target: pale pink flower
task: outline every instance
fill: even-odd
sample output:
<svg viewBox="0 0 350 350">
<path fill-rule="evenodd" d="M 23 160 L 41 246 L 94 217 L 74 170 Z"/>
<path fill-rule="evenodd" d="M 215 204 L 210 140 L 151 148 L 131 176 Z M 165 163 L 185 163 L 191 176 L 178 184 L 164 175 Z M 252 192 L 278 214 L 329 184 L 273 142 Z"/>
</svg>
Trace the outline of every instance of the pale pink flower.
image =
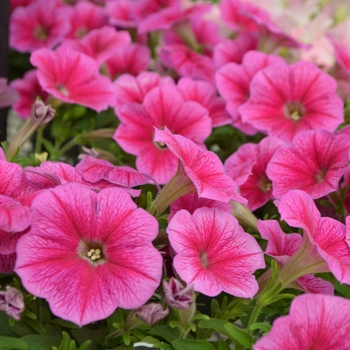
<svg viewBox="0 0 350 350">
<path fill-rule="evenodd" d="M 244 231 L 239 225 L 237 219 L 230 214 L 217 209 L 199 208 L 192 215 L 184 210 L 179 211 L 173 218 L 168 226 L 167 231 L 171 245 L 177 254 L 174 259 L 174 267 L 179 275 L 188 285 L 193 284 L 195 290 L 209 296 L 216 296 L 222 291 L 242 298 L 251 298 L 258 292 L 258 285 L 253 274 L 257 269 L 264 268 L 265 264 L 262 251 L 255 239 Z"/>
<path fill-rule="evenodd" d="M 188 211 L 192 215 L 196 209 L 204 207 L 211 208 L 216 208 L 226 212 L 231 212 L 231 207 L 230 203 L 227 203 L 220 201 L 204 198 L 199 198 L 197 193 L 191 193 L 193 194 L 188 194 L 179 198 L 171 203 L 170 208 L 170 213 L 168 217 L 169 222 L 177 212 L 183 209 Z"/>
<path fill-rule="evenodd" d="M 112 83 L 108 78 L 99 74 L 99 67 L 95 60 L 77 51 L 72 51 L 68 48 L 63 47 L 54 52 L 48 49 L 41 49 L 34 52 L 31 56 L 31 63 L 38 68 L 37 76 L 40 84 L 43 89 L 62 101 L 70 103 L 77 103 L 93 109 L 99 112 L 108 108 L 108 106 L 113 105 L 115 100 L 115 95 Z"/>
<path fill-rule="evenodd" d="M 155 87 L 169 84 L 170 85 L 175 85 L 174 80 L 170 77 L 162 77 L 155 72 L 142 72 L 136 77 L 126 73 L 122 75 L 114 81 L 114 85 L 116 93 L 116 99 L 115 112 L 117 116 L 119 114 L 119 110 L 124 104 L 135 102 L 141 104 L 149 91 Z"/>
<path fill-rule="evenodd" d="M 153 294 L 160 282 L 162 271 L 162 257 L 153 246 L 152 241 L 158 233 L 158 223 L 149 213 L 137 207 L 128 194 L 118 188 L 106 189 L 97 193 L 80 184 L 66 184 L 43 192 L 35 198 L 31 206 L 33 219 L 30 231 L 19 240 L 17 248 L 17 259 L 15 271 L 19 275 L 24 286 L 30 293 L 47 300 L 53 313 L 57 316 L 75 323 L 81 326 L 107 317 L 113 313 L 117 307 L 132 309 L 142 306 Z"/>
<path fill-rule="evenodd" d="M 180 76 L 186 77 L 213 82 L 215 70 L 214 65 L 212 59 L 206 56 L 200 54 L 192 50 L 186 46 L 182 44 L 171 44 L 167 45 L 164 45 L 161 49 L 159 56 L 162 62 L 166 67 L 174 69 Z"/>
<path fill-rule="evenodd" d="M 181 163 L 179 177 L 185 177 L 185 181 L 192 182 L 195 188 L 192 192 L 197 191 L 199 198 L 206 198 L 224 202 L 228 202 L 232 199 L 244 204 L 247 201 L 239 195 L 237 191 L 238 189 L 236 183 L 224 174 L 224 169 L 223 165 L 218 157 L 215 153 L 205 150 L 199 147 L 192 141 L 187 138 L 180 135 L 174 135 L 165 127 L 163 131 L 155 128 L 155 134 L 154 141 L 165 144 Z"/>
<path fill-rule="evenodd" d="M 139 44 L 131 44 L 120 48 L 113 53 L 106 61 L 107 68 L 110 76 L 113 81 L 121 74 L 126 73 L 136 76 L 140 73 L 148 68 L 150 61 L 151 56 L 149 48 L 147 46 Z"/>
<path fill-rule="evenodd" d="M 181 78 L 178 82 L 177 86 L 178 90 L 186 101 L 193 101 L 197 102 L 207 109 L 209 113 L 209 117 L 211 118 L 213 127 L 217 127 L 231 123 L 231 119 L 226 111 L 226 105 L 225 101 L 221 98 L 217 96 L 216 92 L 215 87 L 212 83 L 204 81 L 197 81 L 190 78 Z"/>
<path fill-rule="evenodd" d="M 266 171 L 268 165 L 271 159 L 277 150 L 282 147 L 284 143 L 279 139 L 272 137 L 265 138 L 258 144 L 247 143 L 239 147 L 240 148 L 225 161 L 225 173 L 237 182 L 236 177 L 238 176 L 242 176 L 242 168 L 248 172 L 246 180 L 240 185 L 240 192 L 244 198 L 248 199 L 248 206 L 251 211 L 253 211 L 267 203 L 267 201 L 273 198 L 272 191 L 273 187 L 272 182 Z M 251 174 L 248 173 L 251 168 Z"/>
<path fill-rule="evenodd" d="M 307 131 L 297 134 L 290 146 L 286 146 L 276 151 L 269 164 L 266 172 L 272 183 L 274 197 L 279 198 L 290 190 L 295 189 L 299 189 L 305 191 L 313 198 L 320 198 L 337 189 L 339 182 L 345 171 L 348 161 L 348 154 L 350 146 L 350 141 L 348 135 L 334 135 L 328 131 L 320 130 Z"/>
<path fill-rule="evenodd" d="M 349 334 L 350 322 L 350 300 L 336 296 L 317 294 L 305 294 L 296 297 L 292 302 L 289 315 L 277 318 L 273 324 L 272 330 L 258 341 L 253 347 L 254 350 L 304 350 L 311 349 L 324 350 L 328 349 L 347 350 L 350 346 L 350 338 Z"/>
<path fill-rule="evenodd" d="M 327 264 L 328 268 L 334 275 L 336 279 L 342 283 L 350 284 L 350 249 L 346 240 L 347 236 L 347 231 L 350 222 L 347 221 L 347 228 L 340 222 L 334 219 L 327 217 L 322 217 L 312 199 L 306 192 L 299 190 L 291 190 L 280 199 L 277 203 L 278 209 L 281 215 L 281 219 L 286 221 L 290 226 L 302 228 L 307 238 L 311 243 L 313 251 L 307 255 L 317 253 L 320 257 Z M 326 272 L 323 265 L 322 272 Z"/>
<path fill-rule="evenodd" d="M 5 78 L 0 78 L 0 108 L 8 107 L 17 102 L 19 97 L 17 91 L 10 85 L 9 87 L 7 84 L 7 79 Z"/>
<path fill-rule="evenodd" d="M 79 39 L 83 37 L 90 31 L 94 29 L 100 28 L 108 24 L 107 17 L 104 9 L 100 6 L 95 5 L 87 1 L 79 1 L 75 6 L 71 7 L 70 16 L 65 20 L 70 22 L 71 28 L 67 36 L 68 39 Z"/>
<path fill-rule="evenodd" d="M 20 316 L 22 312 L 23 312 L 25 308 L 24 297 L 21 291 L 15 288 L 10 286 L 6 286 L 6 291 L 0 291 L 0 311 L 4 311 L 8 316 L 18 321 L 20 320 Z"/>
<path fill-rule="evenodd" d="M 31 113 L 32 107 L 38 96 L 42 99 L 44 103 L 48 103 L 49 95 L 46 91 L 45 92 L 39 83 L 36 74 L 37 70 L 28 70 L 24 75 L 23 79 L 16 79 L 11 82 L 10 85 L 13 88 L 18 92 L 19 96 L 19 100 L 12 107 L 15 112 L 23 119 L 28 119 Z"/>
<path fill-rule="evenodd" d="M 264 254 L 266 254 L 276 259 L 280 268 L 283 268 L 293 255 L 300 247 L 302 243 L 302 236 L 297 233 L 285 234 L 281 229 L 278 221 L 274 220 L 264 220 L 266 221 L 258 220 L 258 228 L 262 238 L 269 240 Z M 334 294 L 334 289 L 333 284 L 320 278 L 315 277 L 313 274 L 308 274 L 299 278 L 288 287 L 293 288 L 300 289 L 306 292 L 311 293 Z"/>
<path fill-rule="evenodd" d="M 104 62 L 110 57 L 118 50 L 123 47 L 128 46 L 131 42 L 130 34 L 126 31 L 116 31 L 116 29 L 110 26 L 104 26 L 104 27 L 92 30 L 81 39 L 79 40 L 66 40 L 61 46 L 67 47 L 71 50 L 76 50 L 81 52 L 93 58 L 100 64 Z"/>
<path fill-rule="evenodd" d="M 66 7 L 58 7 L 54 1 L 45 1 L 41 0 L 32 3 L 25 7 L 18 7 L 11 13 L 10 30 L 10 46 L 21 53 L 32 52 L 41 48 L 53 48 L 63 41 L 70 28 L 69 22 L 67 20 L 67 16 L 69 12 Z"/>
<path fill-rule="evenodd" d="M 244 55 L 241 66 L 233 62 L 222 66 L 216 73 L 215 79 L 217 87 L 221 95 L 226 100 L 227 104 L 226 108 L 232 119 L 232 125 L 249 135 L 255 134 L 257 131 L 252 125 L 243 122 L 239 111 L 239 107 L 248 101 L 250 94 L 250 85 L 253 78 L 259 71 L 268 66 L 277 65 L 286 65 L 285 61 L 280 57 L 275 55 L 268 55 L 264 53 L 256 51 L 249 51 Z"/>
<path fill-rule="evenodd" d="M 250 99 L 238 109 L 243 122 L 249 123 L 258 130 L 280 138 L 286 141 L 291 142 L 295 135 L 303 130 L 324 129 L 333 132 L 344 121 L 343 101 L 335 94 L 336 84 L 334 79 L 309 62 L 299 62 L 290 66 L 285 65 L 271 66 L 265 68 L 256 74 L 250 85 Z"/>
<path fill-rule="evenodd" d="M 174 87 L 168 86 L 154 87 L 145 97 L 142 105 L 134 103 L 130 103 L 121 108 L 118 115 L 121 122 L 116 131 L 114 138 L 123 149 L 127 152 L 137 156 L 136 163 L 136 168 L 142 173 L 152 175 L 158 183 L 163 184 L 168 182 L 176 173 L 178 161 L 176 157 L 166 148 L 159 144 L 153 142 L 154 127 L 159 128 L 167 127 L 173 132 L 187 137 L 195 142 L 203 148 L 205 140 L 211 132 L 211 122 L 207 110 L 195 102 L 191 101 L 185 102 L 178 91 Z"/>
<path fill-rule="evenodd" d="M 151 325 L 159 321 L 165 317 L 169 314 L 169 310 L 168 308 L 164 309 L 162 304 L 158 303 L 151 303 L 142 306 L 136 311 L 135 315 L 148 325 Z"/>
</svg>

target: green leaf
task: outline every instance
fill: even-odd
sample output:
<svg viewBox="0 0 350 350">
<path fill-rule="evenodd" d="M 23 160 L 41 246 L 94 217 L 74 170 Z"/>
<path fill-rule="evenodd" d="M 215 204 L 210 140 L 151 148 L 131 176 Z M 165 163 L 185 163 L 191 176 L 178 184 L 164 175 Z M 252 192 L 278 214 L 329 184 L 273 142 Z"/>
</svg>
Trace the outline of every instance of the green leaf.
<svg viewBox="0 0 350 350">
<path fill-rule="evenodd" d="M 23 322 L 24 322 L 29 326 L 35 330 L 37 332 L 42 335 L 45 335 L 46 333 L 46 331 L 44 327 L 38 319 L 32 319 L 26 316 L 24 317 L 23 318 Z"/>
<path fill-rule="evenodd" d="M 192 321 L 197 320 L 210 320 L 210 317 L 208 315 L 202 314 L 196 314 L 192 319 Z"/>
<path fill-rule="evenodd" d="M 50 350 L 54 346 L 58 347 L 61 341 L 61 339 L 47 335 L 27 335 L 27 336 L 20 338 L 28 345 L 27 349 L 30 350 Z"/>
<path fill-rule="evenodd" d="M 0 336 L 0 346 L 1 350 L 18 350 L 27 349 L 28 347 L 26 343 L 22 340 L 21 339 L 3 336 Z"/>
<path fill-rule="evenodd" d="M 220 313 L 220 306 L 218 302 L 214 297 L 211 302 L 211 316 L 215 318 L 216 317 L 218 316 L 218 313 Z"/>
<path fill-rule="evenodd" d="M 69 346 L 68 350 L 76 350 L 76 344 L 74 340 L 71 340 Z"/>
<path fill-rule="evenodd" d="M 237 327 L 231 323 L 226 323 L 224 326 L 225 329 L 229 332 L 231 340 L 232 339 L 238 342 L 246 347 L 250 347 L 253 342 L 253 340 L 251 336 L 241 329 Z"/>
<path fill-rule="evenodd" d="M 88 339 L 85 343 L 80 346 L 77 350 L 86 350 L 89 346 L 91 343 L 90 339 L 89 341 Z"/>
<path fill-rule="evenodd" d="M 80 327 L 74 323 L 57 318 L 51 321 L 51 323 L 64 327 L 72 329 L 80 329 Z"/>
<path fill-rule="evenodd" d="M 60 344 L 58 350 L 67 350 L 69 346 L 70 340 L 71 340 L 69 335 L 67 334 L 69 333 L 63 332 L 62 333 L 63 339 Z"/>
<path fill-rule="evenodd" d="M 212 329 L 220 333 L 229 337 L 229 333 L 225 327 L 224 327 L 227 322 L 226 320 L 216 319 L 212 318 L 209 320 L 203 320 L 198 323 L 198 328 Z"/>
<path fill-rule="evenodd" d="M 172 344 L 175 349 L 176 350 L 216 350 L 214 346 L 209 342 L 201 340 L 177 339 L 179 340 L 174 341 Z"/>
<path fill-rule="evenodd" d="M 152 335 L 158 336 L 164 339 L 170 343 L 180 338 L 180 332 L 178 328 L 171 328 L 170 326 L 166 325 L 160 325 L 162 326 L 157 326 L 151 329 L 149 332 Z"/>
<path fill-rule="evenodd" d="M 231 350 L 231 349 L 228 344 L 227 344 L 222 340 L 221 340 L 218 346 L 218 350 Z"/>
<path fill-rule="evenodd" d="M 261 322 L 257 322 L 259 323 L 255 323 L 250 326 L 250 330 L 255 330 L 257 329 L 262 330 L 266 333 L 269 332 L 272 326 L 269 324 Z"/>
<path fill-rule="evenodd" d="M 336 290 L 337 291 L 345 297 L 345 298 L 350 299 L 350 286 L 344 284 L 340 284 L 340 282 L 335 280 L 334 287 Z"/>
<path fill-rule="evenodd" d="M 12 336 L 16 337 L 17 336 L 16 334 L 11 328 L 9 324 L 9 321 L 14 319 L 8 317 L 4 312 L 0 312 L 0 336 Z"/>
</svg>

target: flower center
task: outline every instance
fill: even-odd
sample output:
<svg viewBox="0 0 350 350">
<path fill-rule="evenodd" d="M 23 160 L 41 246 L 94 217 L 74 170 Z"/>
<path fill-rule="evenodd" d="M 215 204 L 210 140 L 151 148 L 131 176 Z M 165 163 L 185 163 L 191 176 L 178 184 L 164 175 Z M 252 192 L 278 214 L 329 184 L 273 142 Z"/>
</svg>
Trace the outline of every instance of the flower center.
<svg viewBox="0 0 350 350">
<path fill-rule="evenodd" d="M 306 112 L 304 107 L 301 102 L 295 101 L 290 101 L 285 104 L 283 110 L 284 108 L 284 114 L 286 118 L 291 119 L 294 121 L 296 121 L 300 120 L 302 116 L 304 116 Z"/>
<path fill-rule="evenodd" d="M 78 255 L 82 258 L 88 261 L 92 264 L 95 265 L 102 264 L 107 261 L 104 252 L 104 247 L 102 243 L 98 242 L 93 242 L 85 240 L 81 240 L 78 247 Z"/>
<path fill-rule="evenodd" d="M 208 257 L 206 253 L 207 252 L 202 252 L 199 254 L 201 265 L 205 268 L 207 268 L 209 264 Z"/>
<path fill-rule="evenodd" d="M 318 183 L 322 182 L 325 178 L 327 173 L 326 169 L 322 168 L 317 172 L 316 177 L 316 179 Z"/>
<path fill-rule="evenodd" d="M 56 88 L 59 92 L 63 93 L 61 94 L 67 97 L 69 96 L 69 92 L 68 91 L 64 85 L 65 84 L 59 83 L 56 84 Z"/>
<path fill-rule="evenodd" d="M 265 193 L 269 192 L 271 190 L 272 186 L 272 182 L 265 176 L 263 176 L 259 181 L 258 185 L 261 190 Z"/>
<path fill-rule="evenodd" d="M 34 32 L 34 37 L 39 40 L 41 41 L 45 41 L 47 39 L 48 33 L 47 31 L 43 26 L 39 25 L 35 27 Z"/>
</svg>

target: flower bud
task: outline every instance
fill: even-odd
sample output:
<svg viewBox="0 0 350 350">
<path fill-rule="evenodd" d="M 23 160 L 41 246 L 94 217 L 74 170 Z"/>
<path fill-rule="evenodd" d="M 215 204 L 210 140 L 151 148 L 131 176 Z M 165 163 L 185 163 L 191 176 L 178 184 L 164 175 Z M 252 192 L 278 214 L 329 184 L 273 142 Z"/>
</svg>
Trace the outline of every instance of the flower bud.
<svg viewBox="0 0 350 350">
<path fill-rule="evenodd" d="M 17 289 L 10 286 L 6 286 L 6 291 L 0 291 L 0 310 L 5 312 L 8 316 L 18 321 L 20 320 L 20 314 L 24 311 L 25 307 L 24 301 L 23 300 L 23 296 L 22 292 Z"/>
<path fill-rule="evenodd" d="M 176 308 L 180 310 L 188 310 L 193 302 L 194 300 L 194 290 L 192 285 L 185 287 L 181 284 L 181 282 L 176 279 L 172 277 L 169 281 L 163 280 L 163 289 L 164 295 L 168 305 L 173 308 Z"/>
<path fill-rule="evenodd" d="M 167 316 L 169 312 L 169 308 L 163 309 L 163 305 L 155 303 L 151 303 L 141 307 L 137 310 L 136 315 L 139 318 L 145 323 L 149 325 L 151 325 L 157 322 Z"/>
</svg>

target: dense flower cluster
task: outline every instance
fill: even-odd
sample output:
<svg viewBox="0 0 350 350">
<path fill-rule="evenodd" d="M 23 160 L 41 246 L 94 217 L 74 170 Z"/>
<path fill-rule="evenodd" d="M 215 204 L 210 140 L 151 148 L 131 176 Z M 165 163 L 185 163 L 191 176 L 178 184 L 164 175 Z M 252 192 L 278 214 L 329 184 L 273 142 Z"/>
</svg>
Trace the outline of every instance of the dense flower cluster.
<svg viewBox="0 0 350 350">
<path fill-rule="evenodd" d="M 197 348 L 226 350 L 233 344 L 256 349 L 349 349 L 350 275 L 350 137 L 349 119 L 350 81 L 350 6 L 339 1 L 223 0 L 218 2 L 179 0 L 11 0 L 9 44 L 16 56 L 31 68 L 9 81 L 0 77 L 0 107 L 10 106 L 17 115 L 26 120 L 11 142 L 0 147 L 0 270 L 7 288 L 0 291 L 0 310 L 19 323 L 17 329 L 6 329 L 4 335 L 29 336 L 28 319 L 36 320 L 31 327 L 41 336 L 50 337 L 50 348 L 64 349 L 70 335 L 84 348 L 86 329 L 96 349 L 120 348 L 142 340 L 165 349 Z M 35 133 L 35 153 L 25 158 L 18 156 L 21 146 Z M 273 323 L 271 331 L 264 336 L 259 330 L 270 330 L 257 319 L 262 312 L 261 321 Z M 79 156 L 67 152 L 78 144 L 85 153 Z M 202 299 L 211 300 L 210 311 L 201 309 Z M 220 332 L 224 339 L 215 343 L 209 335 Z M 62 332 L 62 345 L 57 339 Z"/>
</svg>

